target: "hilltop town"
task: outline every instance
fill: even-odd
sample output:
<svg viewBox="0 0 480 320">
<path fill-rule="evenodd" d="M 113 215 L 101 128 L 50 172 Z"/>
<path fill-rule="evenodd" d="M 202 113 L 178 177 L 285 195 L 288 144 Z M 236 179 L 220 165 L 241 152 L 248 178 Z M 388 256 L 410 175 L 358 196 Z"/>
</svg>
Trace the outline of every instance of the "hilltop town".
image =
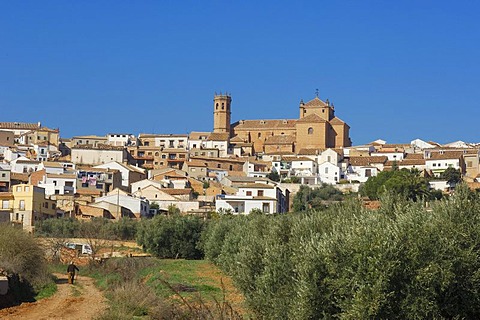
<svg viewBox="0 0 480 320">
<path fill-rule="evenodd" d="M 104 136 L 86 135 L 62 138 L 59 129 L 46 128 L 39 123 L 0 122 L 0 222 L 10 222 L 22 225 L 25 230 L 33 230 L 36 220 L 55 217 L 73 217 L 79 219 L 102 217 L 115 221 L 124 216 L 136 219 L 173 212 L 202 215 L 211 212 L 221 212 L 235 214 L 248 214 L 254 209 L 268 214 L 288 212 L 291 208 L 291 198 L 303 184 L 313 187 L 325 184 L 332 185 L 344 192 L 357 192 L 360 185 L 381 172 L 394 169 L 416 169 L 421 176 L 431 178 L 429 188 L 448 192 L 453 186 L 451 182 L 441 179 L 442 173 L 449 168 L 460 170 L 464 181 L 475 187 L 480 181 L 479 169 L 480 146 L 460 141 L 442 145 L 435 142 L 416 139 L 403 144 L 390 144 L 380 139 L 364 145 L 352 145 L 349 125 L 336 116 L 337 109 L 329 100 L 323 101 L 317 96 L 306 102 L 300 100 L 298 119 L 241 120 L 231 123 L 232 97 L 228 94 L 215 94 L 213 102 L 213 130 L 209 132 L 151 134 L 124 132 L 112 132 Z"/>
</svg>

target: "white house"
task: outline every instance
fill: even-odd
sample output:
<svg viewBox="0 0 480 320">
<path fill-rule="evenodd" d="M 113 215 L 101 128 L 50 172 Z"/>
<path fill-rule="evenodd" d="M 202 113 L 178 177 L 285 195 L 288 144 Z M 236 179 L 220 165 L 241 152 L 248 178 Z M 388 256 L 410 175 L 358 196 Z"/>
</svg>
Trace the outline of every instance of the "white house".
<svg viewBox="0 0 480 320">
<path fill-rule="evenodd" d="M 45 189 L 45 194 L 47 196 L 56 194 L 59 195 L 71 194 L 72 195 L 76 193 L 76 178 L 77 178 L 76 174 L 63 174 L 49 173 L 45 173 L 42 180 L 38 181 L 38 187 Z"/>
<path fill-rule="evenodd" d="M 16 173 L 28 173 L 32 172 L 37 171 L 40 164 L 40 161 L 32 160 L 22 156 L 10 162 L 11 168 L 11 172 Z"/>
<path fill-rule="evenodd" d="M 154 203 L 158 205 L 160 210 L 167 211 L 171 205 L 176 207 L 183 213 L 188 213 L 192 211 L 199 211 L 199 202 L 192 199 L 192 189 L 177 189 L 163 188 L 158 184 L 147 184 L 142 187 L 137 187 L 141 184 L 137 184 L 136 188 L 141 188 L 139 189 L 135 189 L 133 193 L 135 196 L 145 198 L 152 204 Z"/>
<path fill-rule="evenodd" d="M 329 184 L 335 184 L 339 182 L 339 180 L 343 178 L 343 175 L 341 169 L 337 165 L 333 164 L 330 162 L 324 162 L 318 165 L 318 173 L 321 182 Z"/>
<path fill-rule="evenodd" d="M 465 165 L 463 157 L 464 151 L 456 151 L 434 150 L 425 150 L 424 154 L 425 162 L 426 169 L 432 171 L 434 175 L 438 177 L 443 172 L 449 167 L 453 167 L 455 169 L 459 169 L 463 173 L 465 173 Z"/>
<path fill-rule="evenodd" d="M 121 146 L 113 146 L 100 144 L 96 147 L 89 145 L 77 145 L 72 147 L 71 152 L 71 161 L 76 164 L 95 165 L 103 164 L 114 161 L 122 163 L 127 160 L 127 152 L 125 148 Z"/>
<path fill-rule="evenodd" d="M 122 179 L 122 186 L 127 190 L 131 184 L 135 182 L 140 181 L 146 178 L 145 170 L 141 169 L 141 168 L 121 163 L 115 161 L 112 161 L 99 165 L 93 167 L 95 168 L 112 169 L 117 170 L 121 173 Z"/>
<path fill-rule="evenodd" d="M 424 150 L 425 149 L 430 149 L 435 147 L 435 145 L 431 144 L 420 139 L 414 139 L 416 140 L 412 140 L 410 144 L 414 149 Z"/>
<path fill-rule="evenodd" d="M 133 144 L 131 143 L 135 141 L 135 137 L 131 134 L 119 133 L 109 133 L 107 136 L 107 142 L 109 145 L 118 146 L 128 146 Z"/>
<path fill-rule="evenodd" d="M 124 193 L 120 190 L 116 189 L 117 190 L 113 190 L 103 197 L 99 197 L 95 199 L 95 203 L 105 202 L 123 207 L 128 209 L 138 218 L 147 216 L 149 214 L 150 206 L 149 201 L 146 199 L 137 197 L 133 197 Z"/>
<path fill-rule="evenodd" d="M 249 214 L 253 209 L 257 209 L 266 214 L 283 213 L 288 211 L 288 199 L 289 195 L 284 195 L 280 188 L 271 184 L 257 183 L 250 183 L 238 187 L 238 192 L 234 195 L 217 195 L 216 200 L 216 212 L 229 211 L 235 214 Z"/>
<path fill-rule="evenodd" d="M 389 161 L 401 161 L 404 159 L 405 155 L 404 151 L 402 150 L 395 151 L 393 150 L 389 151 L 377 150 L 379 151 L 371 152 L 371 156 L 386 156 Z"/>
</svg>

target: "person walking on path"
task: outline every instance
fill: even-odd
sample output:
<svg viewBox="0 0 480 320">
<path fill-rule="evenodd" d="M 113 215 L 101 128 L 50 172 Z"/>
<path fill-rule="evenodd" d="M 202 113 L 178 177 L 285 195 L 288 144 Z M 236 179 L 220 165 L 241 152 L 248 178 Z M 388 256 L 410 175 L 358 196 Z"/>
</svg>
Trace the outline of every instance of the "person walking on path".
<svg viewBox="0 0 480 320">
<path fill-rule="evenodd" d="M 77 271 L 79 271 L 78 267 L 71 261 L 67 268 L 68 280 L 69 285 L 74 283 L 75 273 Z"/>
</svg>

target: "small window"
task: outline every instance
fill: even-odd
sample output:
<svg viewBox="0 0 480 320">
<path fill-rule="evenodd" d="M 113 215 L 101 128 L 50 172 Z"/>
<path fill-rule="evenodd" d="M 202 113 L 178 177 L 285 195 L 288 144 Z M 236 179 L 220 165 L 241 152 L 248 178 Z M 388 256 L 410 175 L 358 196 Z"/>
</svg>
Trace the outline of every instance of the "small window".
<svg viewBox="0 0 480 320">
<path fill-rule="evenodd" d="M 262 190 L 258 190 L 257 192 L 257 196 L 263 196 L 264 195 L 264 191 Z"/>
<path fill-rule="evenodd" d="M 225 108 L 225 106 L 223 102 L 222 104 L 222 110 L 226 109 Z"/>
<path fill-rule="evenodd" d="M 311 127 L 309 128 L 308 129 L 308 134 L 311 135 L 313 134 L 313 128 Z"/>
<path fill-rule="evenodd" d="M 29 192 L 30 191 L 30 187 L 28 186 L 25 187 L 25 192 Z"/>
<path fill-rule="evenodd" d="M 260 138 L 261 137 L 261 133 L 259 131 L 258 133 L 258 138 Z"/>
<path fill-rule="evenodd" d="M 252 191 L 246 191 L 246 195 L 249 196 L 253 195 L 252 194 Z"/>
</svg>

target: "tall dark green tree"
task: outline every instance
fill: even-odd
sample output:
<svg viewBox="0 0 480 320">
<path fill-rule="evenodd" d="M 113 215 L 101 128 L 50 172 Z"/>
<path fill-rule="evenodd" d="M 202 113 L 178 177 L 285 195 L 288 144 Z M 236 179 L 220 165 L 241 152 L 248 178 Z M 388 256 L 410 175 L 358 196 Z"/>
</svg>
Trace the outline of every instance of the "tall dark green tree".
<svg viewBox="0 0 480 320">
<path fill-rule="evenodd" d="M 459 183 L 462 179 L 462 176 L 460 170 L 452 167 L 450 167 L 445 170 L 445 171 L 441 173 L 441 178 L 447 180 L 448 183 L 451 184 L 455 184 Z"/>
</svg>

